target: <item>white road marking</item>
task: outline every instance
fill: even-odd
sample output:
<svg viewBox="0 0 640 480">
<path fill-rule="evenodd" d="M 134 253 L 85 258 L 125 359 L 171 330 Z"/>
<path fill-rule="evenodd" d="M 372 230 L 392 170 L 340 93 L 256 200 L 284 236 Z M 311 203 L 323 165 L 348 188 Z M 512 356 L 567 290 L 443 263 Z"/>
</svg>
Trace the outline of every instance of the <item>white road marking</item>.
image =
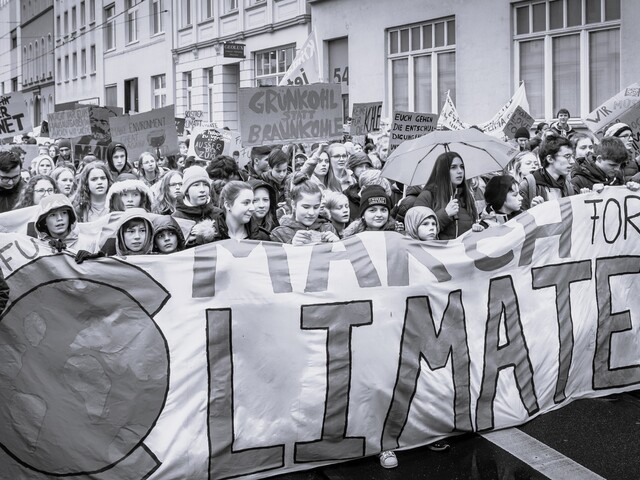
<svg viewBox="0 0 640 480">
<path fill-rule="evenodd" d="M 605 480 L 604 478 L 539 441 L 516 428 L 512 428 L 480 434 L 485 438 L 530 466 L 552 480 L 578 479 L 585 480 Z"/>
</svg>

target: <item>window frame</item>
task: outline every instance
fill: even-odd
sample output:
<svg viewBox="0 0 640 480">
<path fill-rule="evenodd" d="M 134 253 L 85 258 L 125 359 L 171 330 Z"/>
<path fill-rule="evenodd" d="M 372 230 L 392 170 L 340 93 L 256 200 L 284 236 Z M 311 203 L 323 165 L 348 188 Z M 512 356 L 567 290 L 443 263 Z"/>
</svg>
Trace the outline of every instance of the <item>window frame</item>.
<svg viewBox="0 0 640 480">
<path fill-rule="evenodd" d="M 569 108 L 572 118 L 578 119 L 586 116 L 599 105 L 590 105 L 591 98 L 590 55 L 590 38 L 593 33 L 615 30 L 619 31 L 620 43 L 618 47 L 618 56 L 622 51 L 621 26 L 621 18 L 606 20 L 606 0 L 600 0 L 600 22 L 588 22 L 587 0 L 581 0 L 580 24 L 574 25 L 568 25 L 569 18 L 567 0 L 528 0 L 513 4 L 512 12 L 513 30 L 512 34 L 514 62 L 514 85 L 519 85 L 522 79 L 521 72 L 520 46 L 522 42 L 543 41 L 543 117 L 532 114 L 538 120 L 554 119 L 558 109 L 565 106 L 554 105 L 554 65 L 553 46 L 554 40 L 563 37 L 578 36 L 578 66 L 579 88 L 578 111 Z M 561 27 L 551 28 L 552 17 L 550 4 L 555 1 L 562 1 L 563 21 Z M 533 5 L 546 5 L 544 29 L 534 31 Z M 528 8 L 528 31 L 524 33 L 518 33 L 518 10 Z M 618 83 L 610 95 L 614 95 L 621 89 L 622 75 L 618 70 Z"/>
<path fill-rule="evenodd" d="M 139 41 L 138 16 L 138 0 L 125 0 L 125 45 L 130 45 Z"/>
<path fill-rule="evenodd" d="M 163 11 L 164 9 L 163 0 L 152 0 L 150 3 L 150 10 L 151 8 L 150 16 L 150 30 L 152 36 L 161 34 L 165 32 L 164 27 Z"/>
<path fill-rule="evenodd" d="M 151 77 L 152 102 L 153 108 L 161 108 L 166 106 L 167 98 L 166 78 L 166 74 L 158 74 Z M 159 81 L 161 85 L 157 85 L 157 81 Z M 158 103 L 158 99 L 160 100 Z"/>
<path fill-rule="evenodd" d="M 293 61 L 297 53 L 296 44 L 286 44 L 281 46 L 257 51 L 253 53 L 253 66 L 254 82 L 255 86 L 278 85 Z M 272 53 L 275 57 L 275 73 L 271 68 L 271 62 L 264 63 L 265 55 L 269 55 L 269 59 Z M 279 53 L 284 51 L 285 61 L 284 69 L 280 67 Z M 257 73 L 264 70 L 267 63 L 269 66 L 269 74 Z M 275 83 L 261 83 L 264 81 L 268 82 L 270 79 L 275 79 Z M 258 68 L 260 62 L 262 62 L 262 69 Z M 289 57 L 286 52 L 290 53 Z"/>
<path fill-rule="evenodd" d="M 454 86 L 457 90 L 457 36 L 456 32 L 457 24 L 455 15 L 430 20 L 393 27 L 386 30 L 386 42 L 387 76 L 388 82 L 387 95 L 388 103 L 391 107 L 390 115 L 392 110 L 402 110 L 394 104 L 394 62 L 407 59 L 407 111 L 417 111 L 416 102 L 417 80 L 416 75 L 416 59 L 429 56 L 431 95 L 429 111 L 421 113 L 440 112 L 447 91 L 439 92 L 439 83 L 442 76 L 439 67 L 439 60 L 441 56 L 454 54 Z M 443 44 L 436 46 L 438 33 L 436 25 L 442 25 L 442 38 Z M 413 32 L 417 28 L 419 33 L 419 43 L 418 48 L 414 48 L 414 41 Z M 407 31 L 407 48 L 403 50 L 402 41 L 403 31 Z M 395 40 L 397 51 L 393 51 L 392 46 L 394 33 L 398 35 Z M 426 43 L 426 32 L 429 32 L 430 44 Z M 456 98 L 455 89 L 451 97 L 455 104 Z"/>
<path fill-rule="evenodd" d="M 115 21 L 116 10 L 115 3 L 113 3 L 104 7 L 105 24 L 104 31 L 105 32 L 104 36 L 105 52 L 109 52 L 115 50 L 117 47 Z M 107 40 L 110 31 L 111 33 L 112 44 L 110 45 Z"/>
</svg>

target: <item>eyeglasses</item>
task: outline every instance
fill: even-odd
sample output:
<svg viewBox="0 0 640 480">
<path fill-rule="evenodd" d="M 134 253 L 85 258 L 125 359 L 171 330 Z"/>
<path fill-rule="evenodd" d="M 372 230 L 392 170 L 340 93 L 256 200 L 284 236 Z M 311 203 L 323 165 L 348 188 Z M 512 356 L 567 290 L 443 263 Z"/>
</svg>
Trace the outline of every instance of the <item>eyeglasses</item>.
<svg viewBox="0 0 640 480">
<path fill-rule="evenodd" d="M 44 189 L 40 188 L 42 189 L 35 189 L 34 192 L 39 194 L 41 195 L 45 194 L 45 193 L 49 195 L 54 193 L 54 188 Z"/>
<path fill-rule="evenodd" d="M 0 182 L 9 183 L 13 183 L 17 181 L 21 175 L 19 174 L 12 176 L 0 176 Z"/>
</svg>

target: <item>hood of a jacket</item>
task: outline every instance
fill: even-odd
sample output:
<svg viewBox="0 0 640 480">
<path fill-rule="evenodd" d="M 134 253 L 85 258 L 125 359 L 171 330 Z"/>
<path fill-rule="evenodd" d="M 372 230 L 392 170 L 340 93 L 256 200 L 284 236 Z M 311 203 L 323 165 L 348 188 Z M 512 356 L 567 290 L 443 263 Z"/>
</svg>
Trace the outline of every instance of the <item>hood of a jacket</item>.
<svg viewBox="0 0 640 480">
<path fill-rule="evenodd" d="M 126 147 L 123 143 L 119 142 L 112 142 L 107 146 L 106 153 L 106 158 L 108 166 L 110 171 L 120 173 L 133 170 L 129 163 L 128 152 Z M 124 150 L 126 155 L 126 161 L 124 166 L 121 171 L 116 170 L 113 164 L 113 156 L 115 152 L 116 148 L 120 148 Z"/>
<path fill-rule="evenodd" d="M 141 180 L 135 179 L 127 179 L 125 180 L 117 181 L 111 185 L 107 193 L 106 199 L 106 203 L 109 207 L 109 211 L 113 211 L 112 199 L 114 195 L 119 195 L 126 191 L 136 190 L 147 197 L 150 202 L 152 197 L 150 188 Z M 144 200 L 142 200 L 140 204 L 144 204 Z"/>
<path fill-rule="evenodd" d="M 154 240 L 157 235 L 163 231 L 168 230 L 173 232 L 177 235 L 178 241 L 178 250 L 183 250 L 185 246 L 185 240 L 184 235 L 178 223 L 172 216 L 168 215 L 159 215 L 154 217 L 152 222 L 154 231 Z M 155 241 L 153 247 L 155 250 Z"/>
<path fill-rule="evenodd" d="M 406 234 L 418 240 L 418 229 L 424 222 L 427 218 L 434 217 L 436 224 L 436 239 L 440 230 L 440 226 L 438 218 L 434 210 L 428 207 L 419 206 L 415 206 L 407 210 L 404 219 L 404 225 Z"/>
<path fill-rule="evenodd" d="M 35 224 L 35 229 L 39 238 L 44 239 L 50 238 L 51 236 L 46 226 L 46 217 L 54 210 L 63 208 L 69 211 L 69 224 L 68 233 L 66 237 L 73 236 L 77 239 L 77 217 L 75 211 L 69 198 L 62 194 L 53 194 L 45 197 L 41 200 L 37 217 Z"/>
<path fill-rule="evenodd" d="M 132 254 L 139 255 L 151 253 L 153 245 L 154 229 L 150 214 L 145 210 L 141 208 L 132 208 L 123 212 L 117 224 L 116 233 L 116 253 L 120 256 L 124 256 Z M 142 249 L 138 252 L 132 252 L 125 246 L 124 239 L 124 225 L 129 221 L 134 219 L 139 219 L 146 223 L 147 229 L 146 239 Z"/>
</svg>

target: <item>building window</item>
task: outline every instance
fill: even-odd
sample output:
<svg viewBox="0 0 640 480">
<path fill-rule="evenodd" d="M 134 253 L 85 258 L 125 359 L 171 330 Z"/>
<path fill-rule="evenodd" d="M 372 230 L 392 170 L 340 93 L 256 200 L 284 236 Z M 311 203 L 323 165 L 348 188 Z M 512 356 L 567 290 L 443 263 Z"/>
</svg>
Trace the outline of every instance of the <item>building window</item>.
<svg viewBox="0 0 640 480">
<path fill-rule="evenodd" d="M 62 71 L 62 60 L 61 58 L 57 58 L 57 82 L 60 83 L 60 80 L 61 82 L 63 72 Z"/>
<path fill-rule="evenodd" d="M 18 77 L 13 77 L 11 80 L 11 91 L 13 92 L 17 92 L 18 90 Z"/>
<path fill-rule="evenodd" d="M 553 118 L 561 107 L 568 109 L 574 117 L 583 117 L 620 90 L 620 0 L 547 0 L 543 1 L 521 3 L 514 6 L 516 80 L 525 82 L 531 115 L 538 119 Z"/>
<path fill-rule="evenodd" d="M 69 57 L 67 54 L 65 57 L 65 69 L 64 80 L 67 81 L 69 80 Z"/>
<path fill-rule="evenodd" d="M 249 6 L 257 5 L 266 2 L 266 0 L 249 0 Z"/>
<path fill-rule="evenodd" d="M 72 33 L 75 33 L 77 29 L 77 9 L 74 5 L 74 7 L 72 7 L 71 20 L 71 25 L 72 25 L 71 29 Z"/>
<path fill-rule="evenodd" d="M 138 106 L 138 80 L 139 79 L 135 78 L 124 80 L 124 113 L 136 113 L 139 111 Z"/>
<path fill-rule="evenodd" d="M 17 37 L 17 29 L 15 29 L 11 31 L 11 49 L 13 49 L 17 48 L 18 44 Z"/>
<path fill-rule="evenodd" d="M 62 33 L 61 26 L 61 18 L 59 14 L 56 18 L 56 34 L 59 35 Z"/>
<path fill-rule="evenodd" d="M 87 72 L 87 60 L 86 49 L 82 49 L 81 52 L 81 74 L 84 78 Z"/>
<path fill-rule="evenodd" d="M 237 10 L 238 8 L 238 0 L 223 0 L 223 6 L 224 4 L 223 11 L 225 13 L 229 13 Z"/>
<path fill-rule="evenodd" d="M 160 33 L 164 31 L 163 24 L 163 0 L 153 0 L 151 5 L 152 11 L 152 34 L 156 34 Z"/>
<path fill-rule="evenodd" d="M 111 85 L 105 86 L 105 106 L 116 106 L 118 105 L 117 100 L 117 85 L 113 84 L 115 85 Z"/>
<path fill-rule="evenodd" d="M 183 81 L 185 85 L 186 89 L 186 109 L 191 111 L 192 107 L 192 72 L 183 73 Z"/>
<path fill-rule="evenodd" d="M 109 51 L 116 48 L 115 31 L 115 4 L 113 4 L 104 8 L 106 20 L 104 30 L 105 34 L 105 51 Z"/>
<path fill-rule="evenodd" d="M 95 0 L 89 0 L 89 21 L 90 23 L 94 23 L 95 21 L 95 15 L 96 11 L 95 6 Z"/>
<path fill-rule="evenodd" d="M 295 55 L 295 46 L 286 46 L 272 50 L 255 53 L 255 70 L 256 86 L 277 85 L 284 75 L 291 64 Z"/>
<path fill-rule="evenodd" d="M 154 108 L 163 108 L 166 104 L 166 74 L 161 74 L 163 75 L 152 76 L 153 102 Z"/>
<path fill-rule="evenodd" d="M 64 14 L 64 35 L 68 35 L 69 31 L 69 24 L 68 11 L 65 11 Z"/>
<path fill-rule="evenodd" d="M 85 1 L 81 1 L 80 6 L 80 21 L 79 23 L 80 27 L 84 27 L 86 23 L 86 5 Z"/>
<path fill-rule="evenodd" d="M 73 79 L 77 79 L 78 73 L 77 56 L 77 52 L 74 52 L 72 55 L 72 63 L 73 75 Z"/>
<path fill-rule="evenodd" d="M 186 27 L 191 25 L 192 21 L 193 5 L 192 0 L 182 0 L 180 3 L 180 27 Z"/>
<path fill-rule="evenodd" d="M 90 72 L 94 74 L 95 72 L 96 74 L 96 47 L 97 46 L 93 45 L 90 48 Z"/>
<path fill-rule="evenodd" d="M 125 4 L 126 14 L 125 22 L 126 34 L 126 40 L 127 44 L 135 42 L 138 40 L 138 25 L 137 21 L 138 15 L 138 9 L 134 8 L 137 4 L 137 0 L 126 0 Z"/>
<path fill-rule="evenodd" d="M 213 1 L 215 0 L 203 0 L 202 3 L 202 16 L 203 20 L 209 19 L 213 17 Z"/>
<path fill-rule="evenodd" d="M 456 93 L 455 71 L 456 65 L 455 38 L 455 18 L 446 19 L 399 27 L 388 30 L 388 55 L 390 83 L 390 97 L 393 110 L 424 112 L 438 112 L 445 101 L 447 92 L 455 103 Z"/>
<path fill-rule="evenodd" d="M 205 68 L 205 74 L 207 81 L 207 89 L 208 111 L 208 118 L 210 122 L 213 122 L 213 111 L 214 113 L 213 104 L 213 97 L 214 77 L 213 68 Z"/>
</svg>

